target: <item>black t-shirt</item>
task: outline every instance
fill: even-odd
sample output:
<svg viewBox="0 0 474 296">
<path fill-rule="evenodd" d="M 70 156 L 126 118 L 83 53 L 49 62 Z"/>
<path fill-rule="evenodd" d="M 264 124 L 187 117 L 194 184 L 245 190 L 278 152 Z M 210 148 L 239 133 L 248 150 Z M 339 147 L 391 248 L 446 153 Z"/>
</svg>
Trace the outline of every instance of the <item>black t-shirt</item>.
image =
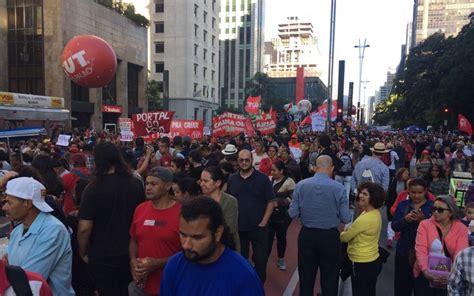
<svg viewBox="0 0 474 296">
<path fill-rule="evenodd" d="M 202 165 L 195 167 L 190 170 L 189 175 L 191 177 L 195 179 L 196 180 L 200 180 L 202 171 L 203 171 L 204 167 L 205 166 Z"/>
<path fill-rule="evenodd" d="M 129 231 L 135 208 L 146 199 L 142 183 L 137 179 L 133 177 L 120 176 L 116 174 L 105 175 L 99 182 L 89 184 L 84 191 L 78 216 L 80 220 L 93 220 L 94 223 L 90 239 L 89 249 L 88 253 L 89 257 L 106 257 L 127 255 L 130 237 Z"/>
</svg>

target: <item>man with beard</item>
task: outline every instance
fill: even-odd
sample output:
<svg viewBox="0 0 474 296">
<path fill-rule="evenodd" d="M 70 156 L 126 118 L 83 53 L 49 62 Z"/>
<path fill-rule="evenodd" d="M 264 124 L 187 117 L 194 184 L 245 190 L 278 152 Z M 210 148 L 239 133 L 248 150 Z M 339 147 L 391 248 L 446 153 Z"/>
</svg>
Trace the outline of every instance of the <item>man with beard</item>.
<svg viewBox="0 0 474 296">
<path fill-rule="evenodd" d="M 243 149 L 238 155 L 238 163 L 240 171 L 230 176 L 228 182 L 228 193 L 235 197 L 238 202 L 239 215 L 238 220 L 238 226 L 241 249 L 241 253 L 244 258 L 249 258 L 249 247 L 251 242 L 253 254 L 252 260 L 255 265 L 255 270 L 263 283 L 266 279 L 266 268 L 268 257 L 267 249 L 268 245 L 268 222 L 273 212 L 274 207 L 274 203 L 272 202 L 275 198 L 271 182 L 267 176 L 253 167 L 252 153 L 248 150 Z"/>
<path fill-rule="evenodd" d="M 145 192 L 147 201 L 141 204 L 136 208 L 130 230 L 130 243 L 129 247 L 131 271 L 134 280 L 129 284 L 129 295 L 133 296 L 152 295 L 158 295 L 162 271 L 169 257 L 181 250 L 179 235 L 179 224 L 181 205 L 170 197 L 170 191 L 173 179 L 173 175 L 169 169 L 161 167 L 156 167 L 149 172 L 145 182 Z"/>
<path fill-rule="evenodd" d="M 204 295 L 208 296 L 217 295 L 264 295 L 263 287 L 257 275 L 246 259 L 234 251 L 234 243 L 225 223 L 221 207 L 217 202 L 208 197 L 198 197 L 184 203 L 181 210 L 180 229 L 180 239 L 183 250 L 169 259 L 164 270 L 161 282 L 160 296 L 177 295 Z"/>
</svg>

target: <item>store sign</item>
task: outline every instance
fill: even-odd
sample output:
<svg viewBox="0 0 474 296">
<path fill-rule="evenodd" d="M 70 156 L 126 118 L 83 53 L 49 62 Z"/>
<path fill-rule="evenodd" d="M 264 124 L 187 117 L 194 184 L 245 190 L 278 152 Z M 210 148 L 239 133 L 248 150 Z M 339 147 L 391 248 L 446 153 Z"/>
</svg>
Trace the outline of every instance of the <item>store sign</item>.
<svg viewBox="0 0 474 296">
<path fill-rule="evenodd" d="M 102 112 L 107 113 L 113 113 L 122 114 L 123 110 L 124 109 L 120 106 L 110 105 L 103 105 L 102 108 Z"/>
<path fill-rule="evenodd" d="M 10 105 L 23 107 L 36 108 L 43 108 L 64 109 L 64 98 L 34 95 L 4 92 L 0 92 L 0 105 Z"/>
</svg>

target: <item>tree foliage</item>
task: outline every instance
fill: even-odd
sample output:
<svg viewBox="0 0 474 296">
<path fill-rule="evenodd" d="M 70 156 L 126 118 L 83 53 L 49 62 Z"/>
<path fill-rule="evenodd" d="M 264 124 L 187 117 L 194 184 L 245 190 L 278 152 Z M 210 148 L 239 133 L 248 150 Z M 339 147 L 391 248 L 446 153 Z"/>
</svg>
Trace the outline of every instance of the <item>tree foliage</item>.
<svg viewBox="0 0 474 296">
<path fill-rule="evenodd" d="M 145 92 L 148 104 L 149 110 L 150 111 L 155 111 L 160 110 L 163 108 L 163 104 L 162 99 L 160 95 L 160 92 L 162 92 L 162 87 L 160 83 L 158 81 L 154 80 L 149 80 L 146 87 L 146 91 Z"/>
<path fill-rule="evenodd" d="M 414 124 L 425 126 L 429 125 L 440 126 L 446 119 L 451 127 L 456 124 L 457 114 L 461 113 L 466 116 L 472 121 L 474 116 L 474 102 L 473 98 L 474 92 L 474 24 L 472 19 L 457 36 L 445 38 L 443 34 L 437 33 L 429 37 L 423 42 L 411 50 L 404 65 L 394 82 L 394 86 L 388 99 L 376 106 L 374 121 L 379 124 L 391 124 L 396 127 L 402 127 Z"/>
</svg>

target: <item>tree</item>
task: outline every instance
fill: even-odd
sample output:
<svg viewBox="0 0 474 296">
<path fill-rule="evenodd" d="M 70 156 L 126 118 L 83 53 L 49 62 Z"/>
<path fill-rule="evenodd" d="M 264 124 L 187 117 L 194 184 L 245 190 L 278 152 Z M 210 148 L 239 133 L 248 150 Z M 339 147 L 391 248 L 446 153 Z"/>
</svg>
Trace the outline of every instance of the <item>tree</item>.
<svg viewBox="0 0 474 296">
<path fill-rule="evenodd" d="M 161 83 L 155 80 L 149 80 L 146 87 L 146 91 L 145 92 L 148 104 L 149 110 L 150 111 L 154 111 L 161 110 L 163 107 L 163 103 L 162 98 L 159 94 L 163 91 Z"/>
</svg>

